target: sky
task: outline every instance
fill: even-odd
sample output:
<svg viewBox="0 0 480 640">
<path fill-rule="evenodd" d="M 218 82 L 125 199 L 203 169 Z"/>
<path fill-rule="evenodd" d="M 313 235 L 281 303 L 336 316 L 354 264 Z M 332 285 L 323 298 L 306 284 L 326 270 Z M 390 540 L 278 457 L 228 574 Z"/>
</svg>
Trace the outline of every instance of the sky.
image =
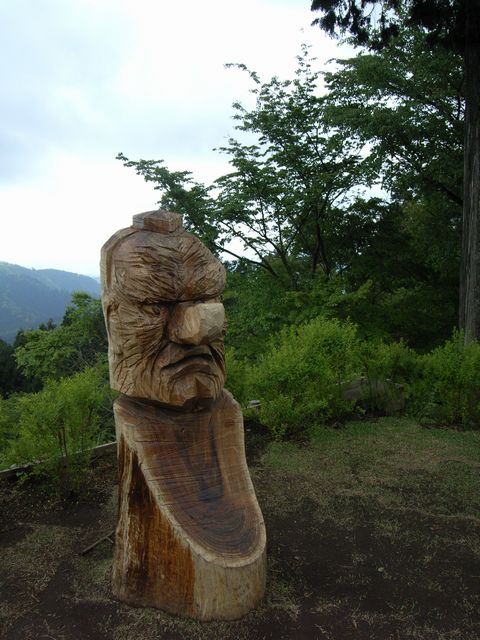
<svg viewBox="0 0 480 640">
<path fill-rule="evenodd" d="M 132 159 L 163 159 L 169 170 L 191 170 L 196 180 L 209 182 L 228 171 L 227 159 L 212 149 L 225 143 L 234 132 L 232 102 L 253 105 L 247 73 L 225 67 L 225 63 L 244 63 L 267 81 L 275 74 L 281 78 L 292 77 L 301 43 L 308 43 L 321 68 L 328 59 L 341 56 L 337 43 L 311 24 L 310 0 L 214 0 L 171 2 L 157 0 L 0 0 L 0 260 L 32 268 L 53 268 L 98 276 L 100 247 L 117 230 L 130 225 L 132 214 L 155 209 L 160 193 L 115 158 L 119 151 Z"/>
</svg>

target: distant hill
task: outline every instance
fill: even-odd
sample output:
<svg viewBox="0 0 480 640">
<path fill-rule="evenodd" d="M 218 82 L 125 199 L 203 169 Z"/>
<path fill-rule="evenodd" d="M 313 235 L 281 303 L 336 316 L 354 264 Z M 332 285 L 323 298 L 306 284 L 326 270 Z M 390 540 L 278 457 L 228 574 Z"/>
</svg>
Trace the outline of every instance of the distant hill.
<svg viewBox="0 0 480 640">
<path fill-rule="evenodd" d="M 46 322 L 51 318 L 55 322 L 61 321 L 66 307 L 71 299 L 71 292 L 82 291 L 96 297 L 100 296 L 100 285 L 96 279 L 86 276 L 54 269 L 44 269 L 36 270 L 0 261 L 0 338 L 8 342 L 13 341 L 19 329 L 27 329 L 36 328 L 41 322 Z"/>
</svg>

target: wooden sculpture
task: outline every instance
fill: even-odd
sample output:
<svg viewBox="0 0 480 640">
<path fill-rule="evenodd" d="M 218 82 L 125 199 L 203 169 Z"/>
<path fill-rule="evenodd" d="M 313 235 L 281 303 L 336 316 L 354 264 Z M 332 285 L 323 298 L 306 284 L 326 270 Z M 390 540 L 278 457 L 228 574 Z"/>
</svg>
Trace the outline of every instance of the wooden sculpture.
<svg viewBox="0 0 480 640">
<path fill-rule="evenodd" d="M 225 373 L 223 338 L 225 319 L 221 298 L 226 276 L 222 265 L 199 240 L 184 230 L 180 214 L 157 210 L 133 216 L 133 225 L 114 234 L 101 249 L 102 300 L 109 339 L 110 385 L 121 394 L 114 404 L 118 449 L 119 477 L 119 509 L 113 570 L 113 592 L 117 598 L 133 605 L 158 607 L 172 613 L 204 620 L 237 618 L 248 612 L 262 597 L 265 584 L 265 528 L 245 461 L 242 412 L 230 393 L 224 389 Z"/>
</svg>

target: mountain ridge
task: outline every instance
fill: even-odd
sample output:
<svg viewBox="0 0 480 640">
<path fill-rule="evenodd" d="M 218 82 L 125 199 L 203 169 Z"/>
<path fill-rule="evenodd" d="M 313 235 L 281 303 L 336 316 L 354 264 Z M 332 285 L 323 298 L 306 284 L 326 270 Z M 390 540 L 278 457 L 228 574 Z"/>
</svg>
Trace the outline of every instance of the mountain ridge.
<svg viewBox="0 0 480 640">
<path fill-rule="evenodd" d="M 57 323 L 61 321 L 66 307 L 70 302 L 72 292 L 83 291 L 95 297 L 100 297 L 100 283 L 92 277 L 57 269 L 32 269 L 11 263 L 0 261 L 0 338 L 9 343 L 13 342 L 18 330 L 36 328 L 40 324 L 51 319 Z"/>
</svg>

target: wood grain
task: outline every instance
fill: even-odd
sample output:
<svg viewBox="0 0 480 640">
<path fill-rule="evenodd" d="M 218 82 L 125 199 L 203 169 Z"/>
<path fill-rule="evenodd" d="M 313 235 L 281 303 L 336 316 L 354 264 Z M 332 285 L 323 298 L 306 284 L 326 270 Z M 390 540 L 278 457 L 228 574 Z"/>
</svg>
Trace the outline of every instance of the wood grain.
<svg viewBox="0 0 480 640">
<path fill-rule="evenodd" d="M 199 240 L 182 229 L 180 215 L 165 210 L 134 215 L 133 226 L 115 233 L 101 250 L 102 301 L 109 340 L 110 385 L 122 394 L 114 404 L 119 466 L 119 505 L 113 573 L 113 592 L 118 598 L 133 605 L 158 607 L 170 612 L 203 620 L 239 618 L 256 605 L 264 594 L 266 567 L 266 539 L 263 519 L 245 461 L 243 423 L 240 407 L 224 388 L 225 366 L 223 343 L 225 316 L 221 298 L 226 276 L 222 265 Z"/>
<path fill-rule="evenodd" d="M 223 318 L 219 312 L 200 312 L 201 303 L 218 307 L 225 280 L 224 267 L 198 239 L 177 226 L 178 214 L 170 214 L 175 217 L 168 234 L 132 227 L 118 231 L 102 248 L 101 270 L 102 282 L 102 301 L 109 340 L 110 383 L 113 389 L 129 396 L 153 400 L 168 406 L 190 409 L 196 404 L 208 404 L 220 393 L 225 381 L 225 368 L 222 336 Z M 188 307 L 196 308 L 198 312 L 188 314 L 190 330 L 185 324 L 185 331 L 196 331 L 194 342 L 188 343 L 188 336 L 171 339 L 168 329 L 172 316 L 178 317 L 183 302 Z M 167 227 L 166 212 L 147 212 L 142 219 L 142 225 L 155 227 L 156 213 L 160 215 L 161 228 Z M 182 329 L 177 319 L 171 324 L 177 332 Z M 191 346 L 204 345 L 194 353 Z"/>
<path fill-rule="evenodd" d="M 183 414 L 123 397 L 114 402 L 119 450 L 120 475 L 119 518 L 114 568 L 114 592 L 117 597 L 132 604 L 158 606 L 173 613 L 185 614 L 201 619 L 230 619 L 239 617 L 256 605 L 263 595 L 265 583 L 265 528 L 245 462 L 242 415 L 238 405 L 227 391 L 223 391 L 212 409 L 192 414 Z"/>
</svg>

